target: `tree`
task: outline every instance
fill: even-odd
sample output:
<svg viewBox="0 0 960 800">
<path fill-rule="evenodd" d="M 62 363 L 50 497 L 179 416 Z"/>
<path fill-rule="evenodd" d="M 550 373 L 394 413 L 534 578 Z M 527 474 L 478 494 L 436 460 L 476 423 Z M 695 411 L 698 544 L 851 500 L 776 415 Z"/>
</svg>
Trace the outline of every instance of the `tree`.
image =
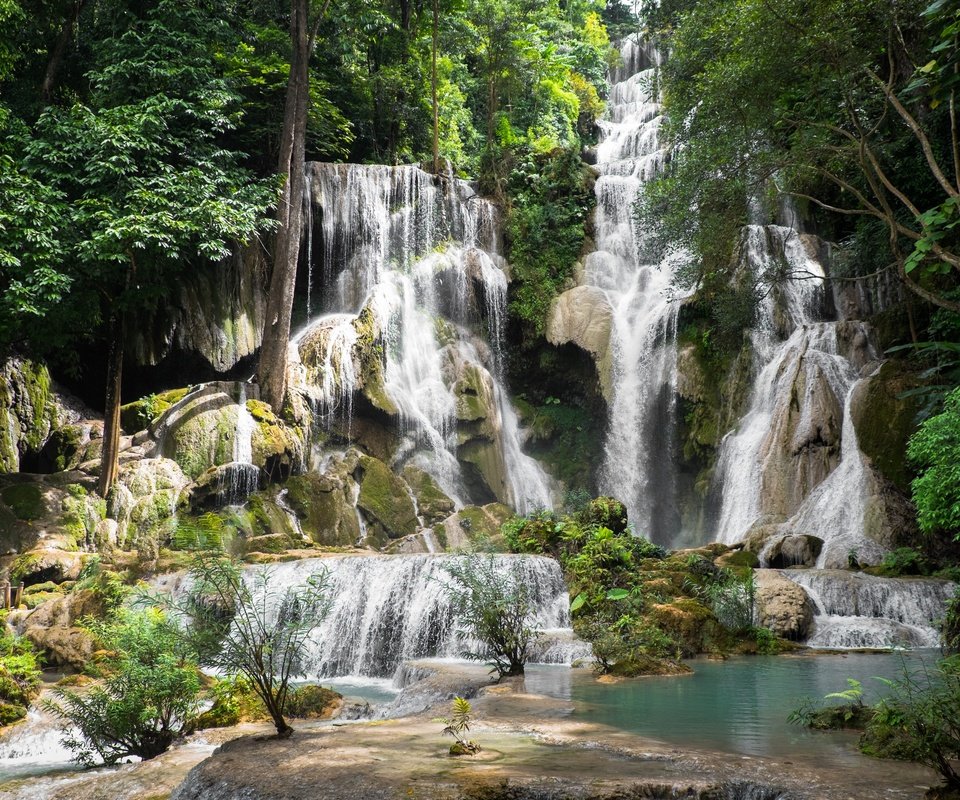
<svg viewBox="0 0 960 800">
<path fill-rule="evenodd" d="M 65 198 L 67 224 L 61 226 L 69 245 L 58 270 L 66 272 L 72 285 L 70 300 L 85 309 L 95 322 L 106 316 L 108 354 L 104 436 L 100 489 L 104 496 L 115 482 L 119 444 L 119 414 L 125 332 L 129 315 L 157 304 L 173 288 L 172 273 L 197 260 L 220 260 L 229 254 L 232 242 L 245 241 L 266 227 L 263 215 L 273 200 L 273 188 L 239 166 L 240 155 L 224 147 L 219 137 L 235 125 L 237 96 L 218 72 L 211 46 L 228 32 L 209 9 L 162 0 L 127 30 L 98 44 L 98 66 L 87 75 L 92 87 L 90 101 L 63 109 L 49 106 L 41 115 L 26 146 L 25 172 Z"/>
<path fill-rule="evenodd" d="M 56 701 L 46 703 L 46 708 L 70 724 L 63 737 L 63 744 L 74 752 L 74 758 L 83 765 L 112 764 L 123 758 L 134 756 L 145 760 L 153 758 L 167 750 L 197 710 L 200 685 L 199 667 L 174 626 L 158 609 L 139 610 L 121 609 L 113 619 L 105 621 L 89 620 L 86 625 L 105 652 L 96 662 L 95 669 L 103 679 L 102 684 L 85 691 L 59 688 L 54 691 Z"/>
<path fill-rule="evenodd" d="M 530 591 L 517 570 L 510 568 L 502 568 L 494 556 L 465 558 L 444 566 L 453 581 L 448 587 L 452 593 L 459 620 L 467 631 L 482 644 L 481 650 L 464 653 L 465 657 L 475 660 L 488 661 L 500 678 L 523 674 L 529 646 L 538 634 L 532 623 L 535 610 Z"/>
<path fill-rule="evenodd" d="M 200 656 L 201 664 L 218 669 L 231 676 L 242 675 L 263 702 L 280 738 L 288 738 L 293 732 L 285 717 L 291 678 L 304 674 L 307 665 L 305 644 L 311 633 L 322 621 L 328 609 L 326 572 L 313 573 L 301 586 L 280 586 L 268 567 L 245 573 L 236 562 L 218 551 L 198 550 L 189 573 L 191 587 L 183 598 L 161 600 L 187 621 L 180 634 Z"/>
<path fill-rule="evenodd" d="M 884 237 L 888 252 L 877 270 L 894 269 L 908 290 L 939 307 L 960 309 L 950 290 L 960 285 L 960 238 L 955 226 L 960 215 L 960 165 L 954 97 L 958 19 L 955 6 L 938 1 L 926 8 L 917 0 L 899 3 L 883 0 L 784 2 L 773 14 L 766 0 L 713 0 L 703 3 L 671 3 L 660 20 L 671 56 L 661 71 L 675 156 L 668 173 L 648 190 L 646 224 L 659 224 L 666 241 L 688 245 L 698 258 L 685 277 L 690 284 L 703 283 L 726 268 L 739 226 L 748 222 L 747 201 L 774 191 L 811 205 L 842 237 Z"/>
<path fill-rule="evenodd" d="M 912 495 L 917 508 L 917 518 L 921 531 L 928 535 L 944 534 L 960 540 L 960 387 L 947 394 L 942 412 L 926 420 L 911 438 L 908 447 L 908 457 L 918 470 L 918 474 L 912 483 Z"/>
<path fill-rule="evenodd" d="M 277 411 L 282 410 L 287 388 L 287 355 L 303 216 L 303 175 L 310 94 L 309 61 L 314 48 L 318 27 L 331 0 L 325 0 L 321 8 L 312 14 L 310 0 L 290 0 L 290 36 L 293 49 L 285 100 L 278 166 L 283 188 L 277 211 L 272 271 L 265 315 L 266 320 L 258 366 L 258 379 L 263 398 Z"/>
</svg>

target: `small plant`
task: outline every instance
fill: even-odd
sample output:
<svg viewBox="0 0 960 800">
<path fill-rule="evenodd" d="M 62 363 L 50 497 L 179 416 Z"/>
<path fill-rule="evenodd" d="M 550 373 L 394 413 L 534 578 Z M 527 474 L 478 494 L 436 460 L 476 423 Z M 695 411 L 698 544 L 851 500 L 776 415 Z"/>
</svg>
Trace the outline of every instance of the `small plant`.
<svg viewBox="0 0 960 800">
<path fill-rule="evenodd" d="M 441 734 L 452 736 L 455 740 L 449 749 L 450 754 L 455 756 L 466 755 L 472 755 L 480 751 L 481 747 L 474 742 L 465 738 L 464 734 L 469 732 L 469 727 L 472 717 L 472 707 L 468 700 L 456 695 L 451 704 L 451 717 L 440 720 L 446 725 Z"/>
<path fill-rule="evenodd" d="M 862 683 L 855 679 L 847 678 L 848 688 L 844 690 L 827 694 L 822 700 L 840 699 L 846 702 L 839 704 L 828 704 L 808 698 L 801 700 L 799 705 L 787 718 L 788 722 L 817 730 L 864 729 L 869 723 L 875 712 L 873 708 L 864 704 Z"/>
</svg>

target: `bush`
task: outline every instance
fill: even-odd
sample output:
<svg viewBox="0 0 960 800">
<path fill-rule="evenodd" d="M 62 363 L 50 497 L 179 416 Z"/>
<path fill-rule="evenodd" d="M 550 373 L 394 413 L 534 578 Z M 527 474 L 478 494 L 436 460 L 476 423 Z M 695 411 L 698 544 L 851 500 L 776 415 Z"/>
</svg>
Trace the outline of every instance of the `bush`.
<svg viewBox="0 0 960 800">
<path fill-rule="evenodd" d="M 936 770 L 943 779 L 948 789 L 955 791 L 960 790 L 960 777 L 953 762 L 960 757 L 960 657 L 955 656 L 939 661 L 934 674 L 915 675 L 907 673 L 898 681 L 885 681 L 892 690 L 892 695 L 879 703 L 867 729 L 863 742 L 864 752 L 885 757 L 894 757 L 917 762 Z"/>
<path fill-rule="evenodd" d="M 326 572 L 316 572 L 301 586 L 280 586 L 273 578 L 269 567 L 248 571 L 247 577 L 236 561 L 216 550 L 201 550 L 196 553 L 189 575 L 193 584 L 182 601 L 156 598 L 174 608 L 189 624 L 180 630 L 181 638 L 199 654 L 202 663 L 232 676 L 243 676 L 263 703 L 281 738 L 289 737 L 294 730 L 285 721 L 292 677 L 305 673 L 305 643 L 311 633 L 322 621 L 329 607 L 326 591 Z"/>
<path fill-rule="evenodd" d="M 199 730 L 211 728 L 229 727 L 245 722 L 259 721 L 269 717 L 265 706 L 248 681 L 242 677 L 228 677 L 217 681 L 210 690 L 209 695 L 212 700 L 211 707 L 194 718 L 189 725 L 191 730 Z"/>
<path fill-rule="evenodd" d="M 488 661 L 500 678 L 523 674 L 529 646 L 538 633 L 529 623 L 535 610 L 529 590 L 516 570 L 506 571 L 500 569 L 492 556 L 485 558 L 476 557 L 461 559 L 445 567 L 452 581 L 449 586 L 460 621 L 467 632 L 482 644 L 482 650 L 464 653 L 465 657 L 475 660 Z"/>
<path fill-rule="evenodd" d="M 908 448 L 908 457 L 918 469 L 919 475 L 911 484 L 913 498 L 917 508 L 917 517 L 920 528 L 926 534 L 944 533 L 956 538 L 960 537 L 960 387 L 946 396 L 943 412 L 924 421 L 911 439 Z"/>
<path fill-rule="evenodd" d="M 120 609 L 115 619 L 108 621 L 87 621 L 86 626 L 105 651 L 91 667 L 104 681 L 83 693 L 60 687 L 53 691 L 58 701 L 46 703 L 47 709 L 73 725 L 77 731 L 68 730 L 61 741 L 74 753 L 74 759 L 86 766 L 95 765 L 98 759 L 110 765 L 125 757 L 134 756 L 147 760 L 163 753 L 181 733 L 185 724 L 196 712 L 200 682 L 198 667 L 174 626 L 156 609 L 140 610 Z"/>
<path fill-rule="evenodd" d="M 25 717 L 30 703 L 38 695 L 40 684 L 40 672 L 36 655 L 30 642 L 7 631 L 4 623 L 0 622 L 3 627 L 0 631 L 0 726 L 8 725 Z"/>
<path fill-rule="evenodd" d="M 947 602 L 945 616 L 941 623 L 941 640 L 943 649 L 947 653 L 960 653 L 960 588 L 958 588 L 953 597 Z"/>
</svg>

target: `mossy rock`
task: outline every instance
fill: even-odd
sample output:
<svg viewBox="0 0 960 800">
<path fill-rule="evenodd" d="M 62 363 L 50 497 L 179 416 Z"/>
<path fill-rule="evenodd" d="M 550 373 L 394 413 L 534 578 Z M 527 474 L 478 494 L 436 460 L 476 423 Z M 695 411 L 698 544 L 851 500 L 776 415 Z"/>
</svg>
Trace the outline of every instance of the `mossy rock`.
<svg viewBox="0 0 960 800">
<path fill-rule="evenodd" d="M 416 498 L 418 511 L 425 525 L 432 526 L 440 522 L 454 512 L 455 504 L 440 488 L 431 475 L 423 470 L 412 465 L 408 465 L 403 468 L 402 476 L 413 492 Z"/>
<path fill-rule="evenodd" d="M 247 553 L 281 554 L 287 551 L 293 544 L 288 535 L 281 533 L 273 533 L 254 537 L 247 539 L 244 543 Z"/>
<path fill-rule="evenodd" d="M 47 509 L 42 490 L 36 483 L 19 483 L 4 487 L 0 494 L 0 498 L 11 510 L 18 519 L 25 521 L 33 521 L 39 519 L 46 513 Z"/>
<path fill-rule="evenodd" d="M 909 492 L 912 475 L 906 458 L 907 442 L 916 429 L 916 418 L 922 404 L 922 398 L 904 394 L 923 385 L 924 381 L 905 362 L 890 359 L 882 365 L 878 373 L 860 384 L 851 398 L 851 412 L 859 447 L 878 471 L 902 490 Z"/>
<path fill-rule="evenodd" d="M 355 490 L 355 484 L 346 476 L 331 476 L 308 473 L 290 478 L 284 485 L 286 503 L 297 516 L 303 533 L 318 545 L 332 547 L 354 545 L 360 537 L 360 528 L 356 510 L 350 499 L 351 492 Z"/>
<path fill-rule="evenodd" d="M 681 661 L 659 658 L 647 655 L 636 655 L 631 658 L 619 661 L 612 665 L 608 674 L 615 677 L 633 677 L 657 675 L 662 676 L 685 675 L 693 673 L 693 669 Z"/>
<path fill-rule="evenodd" d="M 364 455 L 360 459 L 363 475 L 360 485 L 360 493 L 357 505 L 372 524 L 380 527 L 389 538 L 399 538 L 416 532 L 418 522 L 415 509 L 406 484 L 398 477 L 379 459 Z"/>
<path fill-rule="evenodd" d="M 132 433 L 149 428 L 161 415 L 186 396 L 190 388 L 179 388 L 145 396 L 135 401 L 121 406 L 121 427 L 128 433 Z"/>
<path fill-rule="evenodd" d="M 741 550 L 737 550 L 726 553 L 716 558 L 715 563 L 719 566 L 723 567 L 744 568 L 752 569 L 759 566 L 759 559 L 756 553 L 745 549 Z"/>
<path fill-rule="evenodd" d="M 286 713 L 293 718 L 306 719 L 328 719 L 342 706 L 342 695 L 335 691 L 315 684 L 308 684 L 296 688 L 287 698 Z"/>
<path fill-rule="evenodd" d="M 457 449 L 457 458 L 464 467 L 464 476 L 473 491 L 474 496 L 486 500 L 496 500 L 503 503 L 509 500 L 502 452 L 495 441 L 482 438 L 469 440 Z"/>
</svg>

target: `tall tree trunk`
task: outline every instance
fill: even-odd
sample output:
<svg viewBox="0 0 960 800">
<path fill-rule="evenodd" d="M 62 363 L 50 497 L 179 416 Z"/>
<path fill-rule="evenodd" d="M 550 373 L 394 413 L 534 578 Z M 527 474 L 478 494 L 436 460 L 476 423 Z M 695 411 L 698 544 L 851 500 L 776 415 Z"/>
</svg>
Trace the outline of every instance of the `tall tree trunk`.
<svg viewBox="0 0 960 800">
<path fill-rule="evenodd" d="M 278 228 L 275 239 L 274 262 L 266 308 L 266 321 L 258 367 L 258 379 L 263 399 L 279 412 L 286 396 L 287 356 L 303 215 L 305 140 L 309 95 L 309 78 L 308 69 L 311 41 L 308 18 L 309 0 L 291 0 L 291 40 L 293 44 L 293 54 L 285 101 L 278 172 L 284 176 L 284 187 L 277 211 Z"/>
<path fill-rule="evenodd" d="M 439 119 L 437 65 L 438 50 L 439 0 L 433 0 L 432 6 L 433 14 L 432 43 L 432 75 L 433 133 L 433 171 L 436 175 L 439 171 Z"/>
<path fill-rule="evenodd" d="M 120 429 L 121 388 L 125 330 L 125 312 L 119 309 L 114 311 L 110 319 L 109 328 L 103 443 L 99 484 L 99 493 L 105 498 L 117 479 Z"/>
<path fill-rule="evenodd" d="M 51 101 L 57 81 L 58 73 L 78 19 L 88 0 L 74 0 L 69 16 L 64 22 L 59 35 L 50 54 L 41 89 L 41 99 L 45 104 Z"/>
</svg>

